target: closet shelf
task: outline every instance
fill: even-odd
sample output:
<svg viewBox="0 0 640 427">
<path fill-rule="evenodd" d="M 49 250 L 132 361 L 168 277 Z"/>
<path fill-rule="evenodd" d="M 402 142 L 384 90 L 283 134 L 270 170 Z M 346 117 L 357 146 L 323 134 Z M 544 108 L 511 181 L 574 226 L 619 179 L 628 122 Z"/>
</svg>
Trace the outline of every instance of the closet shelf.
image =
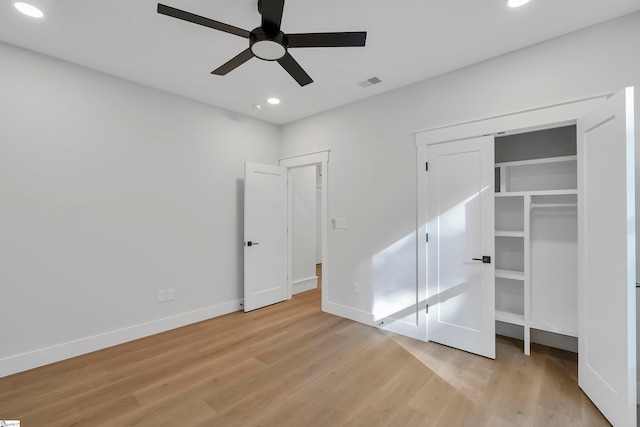
<svg viewBox="0 0 640 427">
<path fill-rule="evenodd" d="M 564 156 L 548 158 L 544 158 L 532 159 L 517 161 L 505 162 L 495 163 L 495 167 L 510 166 L 525 166 L 539 164 L 544 164 L 562 162 L 570 162 L 577 161 L 577 155 L 573 155 L 571 156 Z"/>
<path fill-rule="evenodd" d="M 544 196 L 567 195 L 577 195 L 578 192 L 577 189 L 565 189 L 563 190 L 545 190 L 527 191 L 505 192 L 496 192 L 494 197 L 512 197 L 535 196 Z"/>
<path fill-rule="evenodd" d="M 501 269 L 496 269 L 495 272 L 495 277 L 497 278 L 501 278 L 515 280 L 520 280 L 524 281 L 525 277 L 525 276 L 524 272 L 520 271 L 509 270 Z"/>
<path fill-rule="evenodd" d="M 524 237 L 524 231 L 512 231 L 496 230 L 495 232 L 495 236 L 498 237 Z"/>
<path fill-rule="evenodd" d="M 510 312 L 501 310 L 496 310 L 495 320 L 515 325 L 524 326 L 524 315 L 517 313 Z"/>
<path fill-rule="evenodd" d="M 577 208 L 577 203 L 531 203 L 531 209 L 540 208 Z"/>
</svg>

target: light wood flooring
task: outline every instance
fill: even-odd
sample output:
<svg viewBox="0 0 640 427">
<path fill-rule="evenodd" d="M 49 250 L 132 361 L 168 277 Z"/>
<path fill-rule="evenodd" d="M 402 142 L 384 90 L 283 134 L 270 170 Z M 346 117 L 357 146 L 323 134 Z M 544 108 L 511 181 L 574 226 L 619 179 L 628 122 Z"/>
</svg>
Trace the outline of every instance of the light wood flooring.
<svg viewBox="0 0 640 427">
<path fill-rule="evenodd" d="M 321 312 L 319 289 L 295 296 L 292 300 L 249 313 L 238 312 L 58 363 L 0 379 L 0 419 L 20 419 L 24 427 L 61 426 L 308 426 L 607 426 L 607 422 L 576 385 L 577 366 L 575 354 L 534 345 L 530 357 L 523 355 L 520 342 L 498 337 L 497 359 L 493 361 L 436 344 L 419 342 Z"/>
</svg>

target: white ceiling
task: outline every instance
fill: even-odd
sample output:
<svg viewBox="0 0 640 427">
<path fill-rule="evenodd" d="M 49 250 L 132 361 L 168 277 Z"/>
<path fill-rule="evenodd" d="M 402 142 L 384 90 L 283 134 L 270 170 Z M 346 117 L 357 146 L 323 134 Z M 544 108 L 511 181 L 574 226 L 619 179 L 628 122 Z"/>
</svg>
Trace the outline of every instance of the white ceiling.
<svg viewBox="0 0 640 427">
<path fill-rule="evenodd" d="M 282 124 L 368 97 L 639 10 L 640 0 L 534 0 L 519 9 L 508 8 L 505 0 L 288 0 L 285 5 L 281 29 L 286 33 L 349 31 L 368 31 L 366 47 L 291 49 L 291 53 L 315 81 L 302 88 L 275 62 L 266 62 L 253 58 L 226 76 L 211 76 L 210 72 L 248 47 L 247 39 L 161 15 L 156 12 L 157 0 L 34 0 L 30 2 L 44 11 L 45 19 L 37 20 L 21 15 L 13 6 L 13 1 L 3 0 L 0 4 L 0 41 L 19 46 L 232 111 L 278 124 Z M 248 30 L 261 25 L 256 0 L 161 0 L 165 4 Z M 383 81 L 377 85 L 363 88 L 357 83 L 375 76 Z M 266 98 L 278 96 L 283 102 L 277 106 L 266 105 Z M 253 109 L 253 104 L 263 104 L 262 110 Z M 42 78 L 46 78 L 46 70 L 42 70 Z"/>
</svg>

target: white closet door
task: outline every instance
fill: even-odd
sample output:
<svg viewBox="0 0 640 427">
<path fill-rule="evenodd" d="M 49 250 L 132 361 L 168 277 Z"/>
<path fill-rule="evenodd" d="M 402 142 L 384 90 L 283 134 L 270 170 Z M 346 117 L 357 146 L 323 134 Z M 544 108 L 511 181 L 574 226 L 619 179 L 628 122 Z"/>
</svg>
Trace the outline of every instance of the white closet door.
<svg viewBox="0 0 640 427">
<path fill-rule="evenodd" d="M 282 167 L 245 162 L 244 226 L 244 311 L 250 311 L 288 299 L 287 267 L 287 169 Z"/>
<path fill-rule="evenodd" d="M 427 178 L 427 230 L 429 238 L 427 249 L 428 332 L 429 340 L 495 359 L 495 313 L 494 222 L 494 138 L 490 136 L 427 146 L 428 169 Z M 491 263 L 478 262 L 484 256 L 490 257 Z"/>
<path fill-rule="evenodd" d="M 633 88 L 627 88 L 595 111 L 578 120 L 578 161 L 579 287 L 579 385 L 610 422 L 615 426 L 636 426 L 636 389 L 635 222 Z"/>
</svg>

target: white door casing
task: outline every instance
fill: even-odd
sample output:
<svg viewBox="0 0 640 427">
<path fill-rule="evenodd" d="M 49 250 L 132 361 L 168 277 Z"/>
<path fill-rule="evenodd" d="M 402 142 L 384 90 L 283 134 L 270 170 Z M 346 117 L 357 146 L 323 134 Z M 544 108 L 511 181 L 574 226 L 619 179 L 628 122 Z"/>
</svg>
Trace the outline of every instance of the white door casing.
<svg viewBox="0 0 640 427">
<path fill-rule="evenodd" d="M 329 156 L 330 150 L 321 151 L 297 155 L 279 159 L 280 166 L 289 169 L 314 165 L 318 166 L 321 171 L 321 187 L 322 187 L 320 215 L 317 219 L 320 223 L 322 262 L 322 285 L 321 289 L 322 299 L 322 310 L 333 314 L 342 315 L 333 309 L 334 305 L 330 303 L 329 297 L 331 290 L 329 271 L 328 225 L 328 198 Z M 287 257 L 289 269 L 289 282 L 291 278 L 292 255 L 291 250 L 291 245 L 289 245 Z M 289 283 L 289 292 L 291 292 L 291 283 Z M 291 218 L 289 218 L 289 228 L 291 225 Z"/>
<path fill-rule="evenodd" d="M 633 111 L 633 88 L 627 88 L 590 113 L 578 120 L 578 159 L 579 319 L 579 385 L 610 422 L 615 426 L 636 426 L 636 353 L 635 259 L 635 181 Z"/>
<path fill-rule="evenodd" d="M 482 137 L 427 146 L 428 171 L 426 177 L 426 201 L 428 243 L 427 248 L 427 302 L 429 306 L 428 325 L 429 340 L 437 342 L 490 358 L 495 358 L 495 270 L 494 263 L 494 136 Z M 477 261 L 485 256 L 490 257 L 491 263 Z"/>
<path fill-rule="evenodd" d="M 318 186 L 316 188 L 316 264 L 322 264 L 322 224 L 321 220 L 322 214 L 322 188 Z"/>
<path fill-rule="evenodd" d="M 287 278 L 287 169 L 282 167 L 245 162 L 244 224 L 244 312 L 249 311 L 286 300 L 289 296 Z"/>
</svg>

